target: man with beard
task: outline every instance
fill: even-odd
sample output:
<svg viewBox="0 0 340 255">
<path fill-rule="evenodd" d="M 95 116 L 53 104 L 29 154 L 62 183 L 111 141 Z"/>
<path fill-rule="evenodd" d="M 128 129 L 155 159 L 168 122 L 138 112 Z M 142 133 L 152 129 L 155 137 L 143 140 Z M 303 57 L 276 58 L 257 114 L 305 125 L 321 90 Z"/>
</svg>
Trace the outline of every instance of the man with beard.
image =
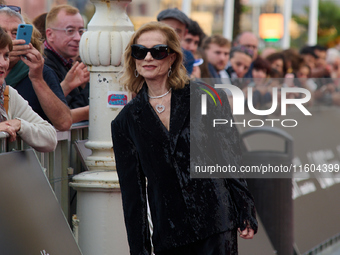
<svg viewBox="0 0 340 255">
<path fill-rule="evenodd" d="M 202 47 L 206 56 L 208 63 L 208 67 L 211 78 L 228 78 L 226 71 L 224 70 L 228 62 L 230 52 L 231 44 L 229 40 L 220 35 L 214 35 L 207 38 L 203 41 L 203 45 Z"/>
</svg>

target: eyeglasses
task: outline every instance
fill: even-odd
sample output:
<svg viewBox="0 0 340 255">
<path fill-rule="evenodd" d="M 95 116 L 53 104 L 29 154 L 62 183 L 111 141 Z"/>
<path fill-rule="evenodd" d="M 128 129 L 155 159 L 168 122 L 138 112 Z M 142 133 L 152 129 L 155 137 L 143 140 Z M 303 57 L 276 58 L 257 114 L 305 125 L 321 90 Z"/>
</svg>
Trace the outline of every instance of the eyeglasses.
<svg viewBox="0 0 340 255">
<path fill-rule="evenodd" d="M 132 57 L 138 60 L 141 60 L 145 58 L 148 52 L 150 52 L 153 58 L 157 60 L 160 60 L 165 58 L 173 51 L 166 45 L 161 45 L 163 44 L 153 46 L 152 48 L 147 48 L 141 45 L 135 44 L 133 45 L 131 45 L 132 53 L 131 52 Z"/>
<path fill-rule="evenodd" d="M 7 7 L 12 10 L 16 12 L 21 13 L 21 7 L 12 5 L 0 5 L 0 9 L 4 9 L 3 8 Z"/>
<path fill-rule="evenodd" d="M 72 37 L 73 37 L 76 35 L 77 31 L 81 37 L 86 31 L 86 29 L 81 29 L 77 30 L 73 28 L 59 29 L 61 28 L 51 28 L 51 29 L 60 31 L 64 31 L 65 32 L 67 36 Z"/>
</svg>

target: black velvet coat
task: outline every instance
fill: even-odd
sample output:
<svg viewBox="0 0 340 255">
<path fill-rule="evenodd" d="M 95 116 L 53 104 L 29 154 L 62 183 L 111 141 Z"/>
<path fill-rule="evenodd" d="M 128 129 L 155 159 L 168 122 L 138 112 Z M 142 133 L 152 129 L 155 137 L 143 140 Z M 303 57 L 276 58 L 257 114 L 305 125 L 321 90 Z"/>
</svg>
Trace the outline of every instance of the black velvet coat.
<svg viewBox="0 0 340 255">
<path fill-rule="evenodd" d="M 170 131 L 166 129 L 149 103 L 146 83 L 133 100 L 126 105 L 112 123 L 112 137 L 117 169 L 121 188 L 125 221 L 131 254 L 150 254 L 150 236 L 147 216 L 146 191 L 146 177 L 147 179 L 147 190 L 153 225 L 153 234 L 152 238 L 155 252 L 166 250 L 203 239 L 213 234 L 245 227 L 244 221 L 249 221 L 253 229 L 257 231 L 257 225 L 253 200 L 246 187 L 245 181 L 241 179 L 190 179 L 190 86 L 188 85 L 183 89 L 173 90 L 171 100 Z M 234 155 L 240 152 L 238 144 L 232 141 L 230 151 L 230 155 Z M 238 138 L 234 131 L 233 136 Z"/>
</svg>

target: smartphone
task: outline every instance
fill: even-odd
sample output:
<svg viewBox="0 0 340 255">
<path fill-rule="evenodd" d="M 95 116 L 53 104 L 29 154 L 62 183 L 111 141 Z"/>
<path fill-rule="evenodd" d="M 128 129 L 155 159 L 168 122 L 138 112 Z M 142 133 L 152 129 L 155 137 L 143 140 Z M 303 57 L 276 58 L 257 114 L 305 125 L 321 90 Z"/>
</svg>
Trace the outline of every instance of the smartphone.
<svg viewBox="0 0 340 255">
<path fill-rule="evenodd" d="M 33 26 L 29 24 L 19 24 L 18 26 L 16 38 L 18 41 L 18 39 L 22 39 L 26 41 L 25 42 L 26 45 L 30 43 L 33 29 Z"/>
</svg>

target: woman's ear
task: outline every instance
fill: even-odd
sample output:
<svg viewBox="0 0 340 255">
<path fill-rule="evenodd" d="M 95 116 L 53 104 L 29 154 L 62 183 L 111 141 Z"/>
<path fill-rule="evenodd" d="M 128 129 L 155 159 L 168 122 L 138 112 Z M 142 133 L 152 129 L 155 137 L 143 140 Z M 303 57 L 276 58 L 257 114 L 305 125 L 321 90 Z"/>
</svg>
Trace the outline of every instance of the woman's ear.
<svg viewBox="0 0 340 255">
<path fill-rule="evenodd" d="M 172 65 L 176 59 L 177 55 L 174 53 L 170 55 L 170 61 L 171 67 Z"/>
</svg>

